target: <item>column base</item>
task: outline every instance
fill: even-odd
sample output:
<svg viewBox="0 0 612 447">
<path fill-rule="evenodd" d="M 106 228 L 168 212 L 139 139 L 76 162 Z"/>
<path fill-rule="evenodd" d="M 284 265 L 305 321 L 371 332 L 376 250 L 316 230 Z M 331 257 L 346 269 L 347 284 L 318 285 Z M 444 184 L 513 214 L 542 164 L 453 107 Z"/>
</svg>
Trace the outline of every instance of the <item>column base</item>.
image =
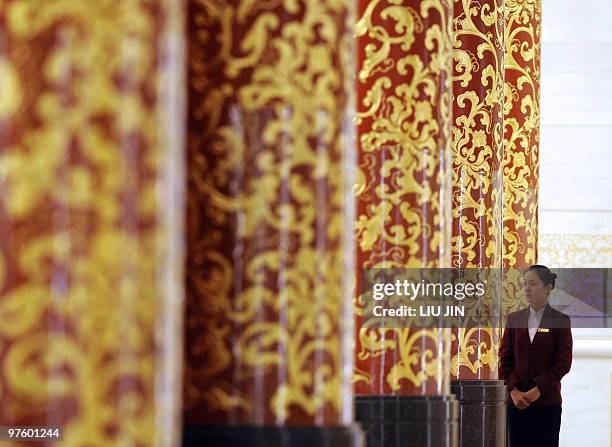
<svg viewBox="0 0 612 447">
<path fill-rule="evenodd" d="M 503 380 L 457 380 L 451 382 L 451 392 L 456 395 L 460 406 L 459 426 L 461 447 L 506 447 L 506 388 Z"/>
<path fill-rule="evenodd" d="M 199 425 L 197 426 L 185 426 L 183 433 L 183 447 L 363 447 L 363 435 L 358 425 L 330 427 L 287 427 L 265 426 L 211 426 Z"/>
<path fill-rule="evenodd" d="M 365 433 L 367 447 L 458 447 L 458 418 L 459 412 L 458 403 L 454 395 L 442 396 L 355 396 L 356 421 L 360 423 Z"/>
</svg>

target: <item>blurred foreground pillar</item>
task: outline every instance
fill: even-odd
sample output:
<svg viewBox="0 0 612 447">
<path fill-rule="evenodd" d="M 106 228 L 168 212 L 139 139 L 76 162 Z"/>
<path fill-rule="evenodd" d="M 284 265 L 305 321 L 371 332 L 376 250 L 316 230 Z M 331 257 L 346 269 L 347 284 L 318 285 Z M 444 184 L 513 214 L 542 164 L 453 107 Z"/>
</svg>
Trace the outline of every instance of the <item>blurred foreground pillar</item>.
<svg viewBox="0 0 612 447">
<path fill-rule="evenodd" d="M 188 217 L 185 409 L 185 446 L 360 446 L 362 438 L 352 424 L 351 353 L 352 316 L 350 288 L 354 266 L 350 245 L 354 213 L 347 198 L 352 182 L 354 132 L 352 120 L 352 33 L 354 18 L 349 1 L 317 0 L 271 2 L 191 0 L 189 24 L 189 95 Z"/>
<path fill-rule="evenodd" d="M 5 0 L 0 6 L 0 426 L 62 426 L 63 440 L 51 438 L 31 445 L 86 446 L 172 446 L 178 444 L 181 365 L 182 271 L 183 119 L 183 12 L 179 0 L 103 1 L 66 1 Z"/>
</svg>

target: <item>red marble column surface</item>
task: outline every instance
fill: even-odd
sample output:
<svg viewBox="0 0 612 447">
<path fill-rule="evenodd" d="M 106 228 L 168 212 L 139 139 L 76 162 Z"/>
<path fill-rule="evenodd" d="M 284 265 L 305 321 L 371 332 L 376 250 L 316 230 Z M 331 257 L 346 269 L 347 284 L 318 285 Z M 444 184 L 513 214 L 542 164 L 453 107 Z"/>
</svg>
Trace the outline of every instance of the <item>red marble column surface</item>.
<svg viewBox="0 0 612 447">
<path fill-rule="evenodd" d="M 454 4 L 453 139 L 452 149 L 453 163 L 453 179 L 452 213 L 453 217 L 452 260 L 453 267 L 471 269 L 471 273 L 476 273 L 477 269 L 500 269 L 502 264 L 502 194 L 503 182 L 502 165 L 503 157 L 504 43 L 504 0 L 473 1 L 469 0 L 455 0 Z M 467 322 L 467 327 L 453 329 L 451 351 L 451 374 L 454 379 L 496 379 L 497 355 L 499 340 L 499 320 L 488 324 Z M 482 305 L 482 301 L 470 303 L 468 299 L 465 303 L 469 313 L 472 306 Z M 487 311 L 487 315 L 493 316 L 495 312 Z M 499 295 L 489 299 L 500 299 Z"/>
<path fill-rule="evenodd" d="M 504 283 L 504 314 L 525 307 L 527 303 L 522 292 L 522 269 L 537 262 L 539 150 L 540 132 L 540 77 L 542 0 L 505 0 L 505 58 L 504 145 L 504 196 L 503 229 L 504 238 L 503 257 L 504 268 L 508 269 Z"/>
<path fill-rule="evenodd" d="M 182 298 L 181 224 L 184 133 L 182 126 L 184 29 L 182 3 L 174 0 L 100 1 L 54 1 L 4 0 L 0 4 L 0 426 L 62 426 L 64 439 L 34 442 L 30 445 L 85 446 L 170 446 L 178 444 Z M 29 445 L 19 442 L 2 445 Z"/>
<path fill-rule="evenodd" d="M 349 1 L 315 0 L 273 2 L 194 0 L 189 2 L 189 150 L 185 412 L 185 424 L 301 426 L 337 426 L 352 422 L 352 397 L 350 377 L 352 318 L 347 270 L 352 271 L 349 242 L 352 220 L 346 197 L 351 184 L 349 171 L 354 133 L 352 129 L 352 33 L 354 19 Z"/>
<path fill-rule="evenodd" d="M 505 267 L 525 268 L 537 261 L 537 221 L 540 120 L 540 70 L 541 48 L 541 0 L 505 0 L 505 46 L 506 50 L 505 77 L 504 128 L 504 213 L 503 217 L 504 247 L 503 258 Z"/>
<path fill-rule="evenodd" d="M 358 148 L 357 199 L 357 293 L 361 290 L 362 270 L 370 268 L 446 267 L 450 265 L 450 163 L 451 49 L 452 4 L 446 0 L 420 1 L 360 0 L 357 27 L 358 51 L 357 101 Z M 444 329 L 418 329 L 414 328 L 368 329 L 364 307 L 357 301 L 355 393 L 362 395 L 435 395 L 448 393 L 447 334 Z"/>
</svg>

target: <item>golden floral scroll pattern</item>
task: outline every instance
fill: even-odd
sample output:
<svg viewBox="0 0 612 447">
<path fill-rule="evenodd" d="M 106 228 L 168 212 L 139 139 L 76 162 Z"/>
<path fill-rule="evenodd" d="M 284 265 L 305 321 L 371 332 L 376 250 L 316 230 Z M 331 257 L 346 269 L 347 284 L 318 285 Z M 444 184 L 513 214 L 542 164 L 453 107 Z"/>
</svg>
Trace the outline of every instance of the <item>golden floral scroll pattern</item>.
<svg viewBox="0 0 612 447">
<path fill-rule="evenodd" d="M 538 246 L 539 262 L 552 268 L 612 268 L 612 235 L 563 234 L 540 234 L 538 240 Z"/>
<path fill-rule="evenodd" d="M 506 55 L 504 117 L 504 205 L 503 227 L 504 247 L 504 267 L 523 268 L 537 261 L 537 212 L 538 190 L 540 108 L 540 86 L 541 24 L 541 0 L 505 0 L 505 39 Z"/>
<path fill-rule="evenodd" d="M 453 164 L 452 177 L 453 185 L 452 206 L 453 222 L 452 251 L 452 266 L 460 268 L 490 268 L 501 267 L 502 245 L 502 166 L 504 79 L 504 0 L 475 1 L 471 0 L 455 0 L 454 4 L 453 97 L 454 110 L 452 148 Z M 499 342 L 499 330 L 491 328 L 469 328 L 453 330 L 452 344 L 451 373 L 457 379 L 487 379 L 494 376 L 497 364 L 495 347 Z"/>
<path fill-rule="evenodd" d="M 350 352 L 343 314 L 346 236 L 344 205 L 346 186 L 350 186 L 343 172 L 351 141 L 351 30 L 354 17 L 345 1 L 297 0 L 249 1 L 194 0 L 190 2 L 190 63 L 188 232 L 185 415 L 186 424 L 336 425 L 350 421 L 351 409 L 344 401 L 350 394 L 350 378 L 343 369 Z"/>
<path fill-rule="evenodd" d="M 357 269 L 386 267 L 433 267 L 450 266 L 450 218 L 450 183 L 447 177 L 450 167 L 451 58 L 452 54 L 450 0 L 360 0 L 357 27 L 358 48 L 357 109 L 358 138 L 357 207 L 356 233 L 357 241 Z M 448 386 L 447 376 L 439 377 L 439 363 L 445 360 L 440 348 L 441 332 L 404 329 L 366 329 L 366 322 L 359 318 L 361 308 L 358 302 L 356 361 L 355 388 L 357 394 L 439 394 Z"/>
<path fill-rule="evenodd" d="M 0 3 L 0 26 L 3 42 L 0 57 L 0 317 L 0 425 L 60 425 L 65 431 L 59 446 L 176 445 L 178 402 L 158 394 L 160 389 L 175 396 L 180 380 L 180 334 L 175 330 L 180 324 L 180 224 L 181 196 L 175 174 L 180 176 L 181 129 L 173 121 L 181 107 L 176 83 L 182 62 L 171 50 L 180 49 L 183 36 L 181 3 L 173 0 L 103 1 L 60 0 L 5 0 Z"/>
</svg>

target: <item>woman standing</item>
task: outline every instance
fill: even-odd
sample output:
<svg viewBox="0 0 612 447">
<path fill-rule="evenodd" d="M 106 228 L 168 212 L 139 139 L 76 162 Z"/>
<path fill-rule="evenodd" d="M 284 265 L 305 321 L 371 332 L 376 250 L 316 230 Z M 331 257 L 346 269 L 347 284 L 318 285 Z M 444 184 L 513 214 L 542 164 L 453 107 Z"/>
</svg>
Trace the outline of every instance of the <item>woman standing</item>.
<svg viewBox="0 0 612 447">
<path fill-rule="evenodd" d="M 555 284 L 556 276 L 546 266 L 534 265 L 527 269 L 523 276 L 523 286 L 529 306 L 516 312 L 509 314 L 500 347 L 500 378 L 505 380 L 510 396 L 508 400 L 508 428 L 510 447 L 558 447 L 561 416 L 561 378 L 570 371 L 572 359 L 572 338 L 570 317 L 548 305 L 548 297 Z"/>
</svg>

